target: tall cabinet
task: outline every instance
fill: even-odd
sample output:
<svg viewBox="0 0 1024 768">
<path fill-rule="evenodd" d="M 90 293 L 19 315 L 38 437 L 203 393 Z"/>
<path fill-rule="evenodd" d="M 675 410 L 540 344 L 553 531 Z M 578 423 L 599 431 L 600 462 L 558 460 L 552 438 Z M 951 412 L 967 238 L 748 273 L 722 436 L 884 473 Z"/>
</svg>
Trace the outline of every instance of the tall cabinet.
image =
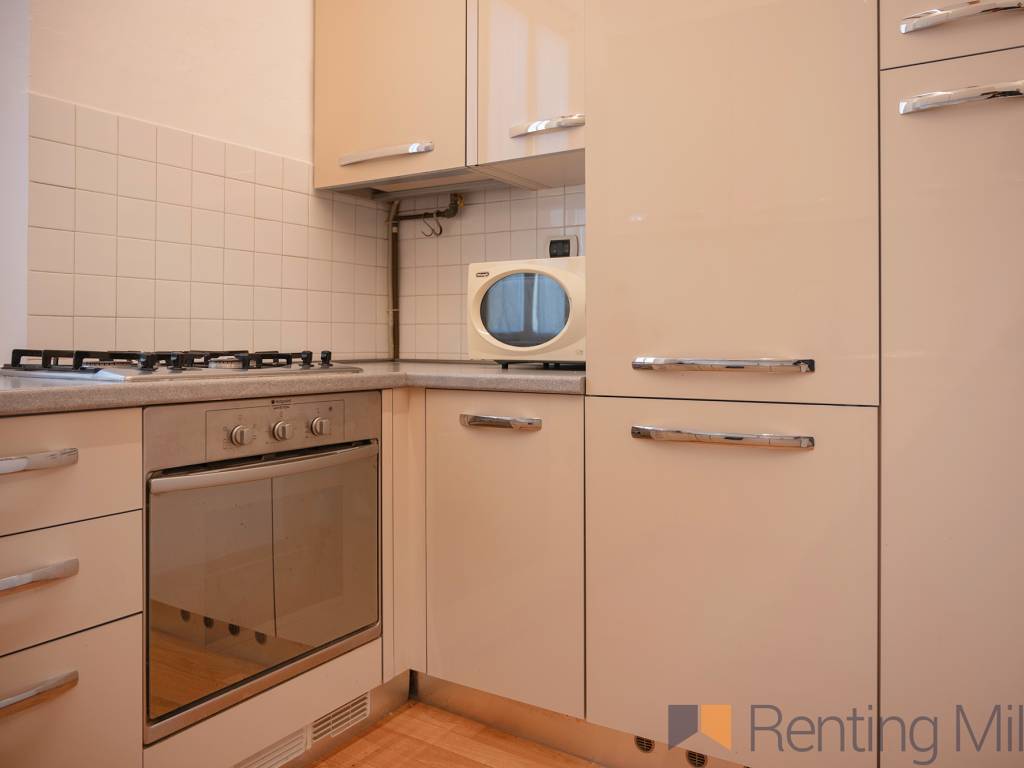
<svg viewBox="0 0 1024 768">
<path fill-rule="evenodd" d="M 732 743 L 687 742 L 687 747 L 758 768 L 824 764 L 820 754 L 777 749 L 769 738 L 750 745 L 748 704 L 770 702 L 793 715 L 864 710 L 877 699 L 878 179 L 877 110 L 877 7 L 859 0 L 706 3 L 645 1 L 627 11 L 615 0 L 588 0 L 586 21 L 588 254 L 588 394 L 587 409 L 587 718 L 593 722 L 660 741 L 667 741 L 670 704 L 732 704 Z M 828 754 L 829 766 L 874 766 L 875 755 L 849 750 Z"/>
</svg>

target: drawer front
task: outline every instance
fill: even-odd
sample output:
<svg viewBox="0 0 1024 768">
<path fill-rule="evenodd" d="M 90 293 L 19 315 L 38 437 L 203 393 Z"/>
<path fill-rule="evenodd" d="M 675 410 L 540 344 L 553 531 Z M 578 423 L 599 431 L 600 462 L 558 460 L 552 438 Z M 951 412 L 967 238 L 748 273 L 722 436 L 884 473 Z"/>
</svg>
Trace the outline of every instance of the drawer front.
<svg viewBox="0 0 1024 768">
<path fill-rule="evenodd" d="M 134 511 L 12 536 L 0 538 L 0 588 L 7 581 L 8 590 L 0 590 L 0 656 L 5 654 L 131 614 L 142 610 L 142 512 Z M 15 583 L 18 575 L 38 579 L 20 588 Z"/>
<path fill-rule="evenodd" d="M 881 52 L 881 65 L 883 69 L 1004 49 L 1024 45 L 1024 10 L 989 10 L 1002 4 L 991 0 L 881 0 L 879 13 Z M 924 18 L 914 16 L 930 10 L 950 11 L 949 13 L 929 14 Z M 916 28 L 901 32 L 903 25 Z"/>
<path fill-rule="evenodd" d="M 0 473 L 0 536 L 140 508 L 142 483 L 141 409 L 119 410 L 0 418 L 0 460 L 77 449 L 77 461 L 52 467 Z M 10 470 L 18 465 L 0 464 Z"/>
<path fill-rule="evenodd" d="M 777 751 L 772 733 L 758 734 L 755 751 L 749 750 L 751 705 L 776 705 L 785 717 L 846 715 L 856 706 L 861 714 L 876 701 L 877 461 L 877 413 L 875 408 L 587 398 L 587 717 L 595 723 L 666 741 L 669 704 L 727 704 L 732 706 L 732 749 L 696 737 L 684 746 L 758 768 L 875 766 L 875 754 L 841 751 L 827 732 L 824 753 Z M 633 426 L 682 430 L 814 437 L 814 449 L 757 447 L 707 442 L 678 442 L 631 437 Z M 773 714 L 762 710 L 757 723 L 772 722 Z"/>
<path fill-rule="evenodd" d="M 427 674 L 576 717 L 583 717 L 584 692 L 583 635 L 583 397 L 553 395 L 429 391 L 427 395 L 426 475 L 428 655 Z M 462 423 L 463 413 L 478 417 L 525 418 L 539 420 L 528 430 Z"/>
<path fill-rule="evenodd" d="M 0 659 L 0 700 L 30 690 L 43 683 L 77 672 L 77 683 L 70 687 L 70 683 L 26 701 L 15 712 L 13 707 L 0 712 L 0 765 L 22 768 L 53 768 L 57 766 L 102 766 L 106 768 L 139 768 L 142 762 L 143 640 L 141 616 L 134 616 L 7 656 Z"/>
</svg>

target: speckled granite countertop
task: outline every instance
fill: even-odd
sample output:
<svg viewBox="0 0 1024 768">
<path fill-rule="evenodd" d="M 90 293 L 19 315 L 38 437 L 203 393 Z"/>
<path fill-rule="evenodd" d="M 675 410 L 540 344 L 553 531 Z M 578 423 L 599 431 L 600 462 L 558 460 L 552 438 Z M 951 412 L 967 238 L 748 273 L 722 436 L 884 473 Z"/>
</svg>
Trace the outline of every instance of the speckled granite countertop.
<svg viewBox="0 0 1024 768">
<path fill-rule="evenodd" d="M 543 370 L 539 367 L 513 366 L 508 370 L 488 364 L 428 362 L 369 362 L 354 364 L 363 369 L 363 373 L 317 373 L 308 375 L 244 376 L 202 380 L 107 382 L 77 382 L 72 380 L 0 376 L 0 416 L 131 407 L 159 404 L 297 395 L 407 387 L 562 394 L 584 394 L 586 374 L 582 371 Z"/>
</svg>

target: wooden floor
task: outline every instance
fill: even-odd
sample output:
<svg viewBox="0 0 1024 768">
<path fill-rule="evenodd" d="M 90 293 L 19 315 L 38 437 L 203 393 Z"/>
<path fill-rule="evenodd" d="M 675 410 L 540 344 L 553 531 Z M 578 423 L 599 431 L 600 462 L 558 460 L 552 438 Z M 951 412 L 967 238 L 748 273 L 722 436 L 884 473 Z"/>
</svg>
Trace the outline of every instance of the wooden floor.
<svg viewBox="0 0 1024 768">
<path fill-rule="evenodd" d="M 420 703 L 410 703 L 378 724 L 364 736 L 317 764 L 316 768 L 578 768 L 586 766 L 597 768 L 595 764 L 501 732 L 478 723 Z"/>
</svg>

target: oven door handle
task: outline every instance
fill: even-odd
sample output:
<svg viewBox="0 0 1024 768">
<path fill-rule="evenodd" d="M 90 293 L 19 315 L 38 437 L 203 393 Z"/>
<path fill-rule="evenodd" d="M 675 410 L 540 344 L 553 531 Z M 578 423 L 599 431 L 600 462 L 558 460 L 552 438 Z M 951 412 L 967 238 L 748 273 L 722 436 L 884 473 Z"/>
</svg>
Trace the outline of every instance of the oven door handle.
<svg viewBox="0 0 1024 768">
<path fill-rule="evenodd" d="M 149 480 L 149 492 L 154 495 L 166 493 L 222 486 L 293 475 L 342 465 L 379 454 L 377 442 L 309 456 L 301 456 L 267 462 L 180 475 L 155 477 Z"/>
</svg>

